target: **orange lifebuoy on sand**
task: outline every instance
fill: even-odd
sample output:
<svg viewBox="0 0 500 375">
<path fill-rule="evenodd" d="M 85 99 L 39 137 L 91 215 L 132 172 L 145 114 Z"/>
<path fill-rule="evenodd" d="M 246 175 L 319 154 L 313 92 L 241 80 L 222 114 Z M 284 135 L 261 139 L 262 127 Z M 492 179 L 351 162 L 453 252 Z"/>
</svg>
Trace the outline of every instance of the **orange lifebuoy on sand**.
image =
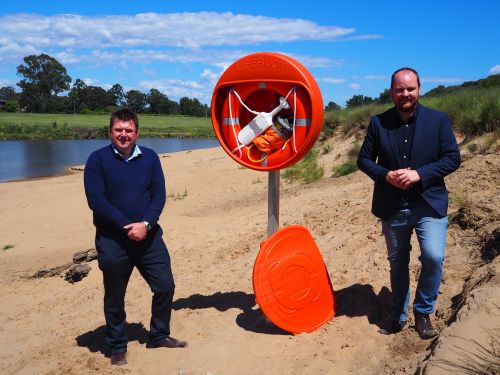
<svg viewBox="0 0 500 375">
<path fill-rule="evenodd" d="M 246 167 L 257 170 L 266 171 L 278 170 L 290 166 L 307 154 L 314 144 L 320 132 L 323 120 L 323 104 L 320 90 L 315 80 L 303 65 L 288 56 L 267 52 L 260 52 L 243 57 L 231 65 L 223 74 L 216 85 L 212 98 L 212 122 L 215 133 L 223 149 L 236 161 Z M 239 132 L 254 119 L 256 112 L 270 112 L 280 104 L 280 98 L 286 98 L 289 105 L 287 109 L 281 109 L 278 115 L 293 119 L 293 134 L 284 147 L 265 155 L 255 147 L 242 145 L 238 139 Z"/>
<path fill-rule="evenodd" d="M 335 299 L 329 276 L 321 254 L 309 231 L 303 226 L 293 225 L 284 228 L 275 233 L 263 243 L 255 261 L 253 273 L 253 286 L 256 300 L 264 313 L 274 324 L 283 329 L 294 334 L 314 331 L 333 318 L 335 314 Z"/>
</svg>

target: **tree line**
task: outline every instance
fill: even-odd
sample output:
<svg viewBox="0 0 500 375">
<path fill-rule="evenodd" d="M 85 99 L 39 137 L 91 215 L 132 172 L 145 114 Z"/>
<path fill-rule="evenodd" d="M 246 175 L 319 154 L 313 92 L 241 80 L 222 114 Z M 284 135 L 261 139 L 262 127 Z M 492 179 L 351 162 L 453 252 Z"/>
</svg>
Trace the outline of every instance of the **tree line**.
<svg viewBox="0 0 500 375">
<path fill-rule="evenodd" d="M 153 87 L 147 94 L 135 89 L 125 92 L 120 84 L 114 84 L 108 91 L 98 86 L 87 85 L 84 81 L 78 78 L 71 86 L 72 79 L 68 74 L 66 68 L 54 58 L 46 54 L 25 56 L 24 63 L 17 67 L 17 73 L 22 79 L 17 84 L 21 90 L 20 94 L 11 86 L 0 87 L 0 107 L 5 111 L 15 112 L 21 110 L 29 112 L 47 113 L 96 113 L 103 112 L 108 113 L 118 107 L 128 107 L 138 113 L 163 114 L 177 114 L 193 116 L 208 116 L 210 108 L 195 98 L 182 97 L 177 103 Z M 430 97 L 448 94 L 468 88 L 500 86 L 500 75 L 496 74 L 476 81 L 465 82 L 461 85 L 445 87 L 441 85 L 427 92 L 423 97 Z M 369 104 L 386 104 L 392 101 L 390 91 L 387 87 L 377 98 L 363 95 L 354 95 L 345 102 L 346 108 L 360 107 Z M 325 112 L 342 108 L 331 100 L 325 107 Z M 67 91 L 67 95 L 57 95 Z"/>
<path fill-rule="evenodd" d="M 378 98 L 373 98 L 368 96 L 360 95 L 354 95 L 346 101 L 346 108 L 351 108 L 363 106 L 369 104 L 383 104 L 390 103 L 392 99 L 391 100 L 390 89 L 385 89 L 379 96 Z M 325 112 L 328 111 L 337 110 L 341 109 L 341 106 L 331 100 L 324 108 Z"/>
<path fill-rule="evenodd" d="M 182 97 L 178 102 L 172 100 L 155 88 L 146 93 L 136 90 L 130 90 L 126 92 L 120 84 L 115 84 L 108 90 L 98 86 L 88 85 L 78 77 L 71 86 L 72 79 L 68 74 L 66 68 L 54 58 L 46 54 L 25 56 L 23 60 L 25 62 L 17 67 L 17 73 L 22 79 L 17 84 L 22 92 L 17 92 L 12 86 L 0 87 L 0 99 L 3 103 L 2 110 L 12 112 L 21 111 L 40 113 L 108 113 L 119 107 L 128 107 L 138 113 L 163 114 L 176 114 L 192 116 L 209 116 L 209 107 L 195 98 Z M 62 93 L 68 93 L 65 95 L 58 95 Z"/>
</svg>

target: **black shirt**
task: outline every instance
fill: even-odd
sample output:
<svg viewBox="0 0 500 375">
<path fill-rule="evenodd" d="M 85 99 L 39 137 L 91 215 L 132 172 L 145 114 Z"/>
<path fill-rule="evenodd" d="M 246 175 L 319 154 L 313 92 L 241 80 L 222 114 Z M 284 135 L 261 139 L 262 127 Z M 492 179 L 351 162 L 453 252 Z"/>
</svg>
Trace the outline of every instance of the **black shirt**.
<svg viewBox="0 0 500 375">
<path fill-rule="evenodd" d="M 413 169 L 414 167 L 410 165 L 410 160 L 412 149 L 418 111 L 418 107 L 415 107 L 414 111 L 410 117 L 406 120 L 404 120 L 398 117 L 397 137 L 398 141 L 398 151 L 401 163 L 401 168 L 408 168 Z M 412 201 L 420 199 L 420 196 L 414 188 L 409 188 L 411 189 L 401 191 L 401 200 L 405 201 L 412 200 Z"/>
</svg>

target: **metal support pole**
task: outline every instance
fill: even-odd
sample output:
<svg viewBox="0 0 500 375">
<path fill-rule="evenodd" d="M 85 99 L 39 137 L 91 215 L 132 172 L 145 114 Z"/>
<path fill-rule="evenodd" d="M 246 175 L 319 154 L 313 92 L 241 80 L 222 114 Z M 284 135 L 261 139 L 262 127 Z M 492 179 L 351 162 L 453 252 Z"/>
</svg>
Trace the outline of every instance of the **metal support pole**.
<svg viewBox="0 0 500 375">
<path fill-rule="evenodd" d="M 279 206 L 280 184 L 280 171 L 279 170 L 275 171 L 270 171 L 268 177 L 268 227 L 267 232 L 268 238 L 275 232 L 279 229 Z"/>
</svg>

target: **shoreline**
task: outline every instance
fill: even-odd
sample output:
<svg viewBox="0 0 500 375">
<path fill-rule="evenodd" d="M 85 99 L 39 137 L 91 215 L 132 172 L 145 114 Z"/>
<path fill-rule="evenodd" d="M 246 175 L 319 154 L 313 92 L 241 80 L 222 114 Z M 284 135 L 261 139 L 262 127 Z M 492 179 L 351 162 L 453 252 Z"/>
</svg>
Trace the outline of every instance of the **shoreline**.
<svg viewBox="0 0 500 375">
<path fill-rule="evenodd" d="M 6 184 L 23 182 L 28 181 L 32 181 L 45 180 L 80 173 L 84 171 L 85 163 L 80 165 L 76 165 L 70 166 L 65 167 L 62 172 L 54 175 L 39 176 L 22 178 L 3 181 L 0 181 L 0 184 Z M 221 146 L 216 146 L 212 147 L 200 149 L 187 150 L 177 151 L 165 153 L 158 153 L 159 158 L 168 157 L 173 154 L 185 152 L 190 152 L 198 150 L 208 150 L 218 148 Z"/>
<path fill-rule="evenodd" d="M 61 169 L 54 173 L 43 174 L 39 176 L 33 176 L 14 178 L 7 179 L 3 181 L 0 181 L 0 184 L 7 183 L 23 181 L 37 180 L 44 179 L 61 176 L 81 170 L 83 170 L 84 163 L 82 164 L 74 164 L 63 166 Z M 210 145 L 209 147 L 192 148 L 184 150 L 173 151 L 165 152 L 158 153 L 158 155 L 169 154 L 177 152 L 200 150 L 205 149 L 209 149 L 213 148 L 220 147 L 216 139 L 214 139 L 214 145 Z M 209 140 L 202 138 L 189 138 L 193 140 L 193 142 L 189 143 L 189 139 L 185 145 L 187 147 L 191 146 L 196 147 L 201 145 L 196 142 L 201 141 L 201 142 Z M 147 139 L 148 140 L 157 140 L 163 138 L 150 138 L 144 137 L 140 138 L 138 143 L 141 147 L 141 140 Z M 165 147 L 165 145 L 161 146 L 164 148 L 176 148 L 176 144 L 172 143 L 173 147 L 171 146 Z M 34 168 L 34 174 L 40 169 L 38 168 Z M 144 147 L 152 147 L 151 145 L 145 144 Z M 46 166 L 45 170 L 52 168 L 49 165 L 48 169 Z M 15 151 L 21 146 L 16 146 Z M 84 140 L 75 140 L 78 141 L 86 141 Z M 105 141 L 110 139 L 102 139 Z M 68 140 L 71 141 L 76 141 L 74 140 Z"/>
</svg>

